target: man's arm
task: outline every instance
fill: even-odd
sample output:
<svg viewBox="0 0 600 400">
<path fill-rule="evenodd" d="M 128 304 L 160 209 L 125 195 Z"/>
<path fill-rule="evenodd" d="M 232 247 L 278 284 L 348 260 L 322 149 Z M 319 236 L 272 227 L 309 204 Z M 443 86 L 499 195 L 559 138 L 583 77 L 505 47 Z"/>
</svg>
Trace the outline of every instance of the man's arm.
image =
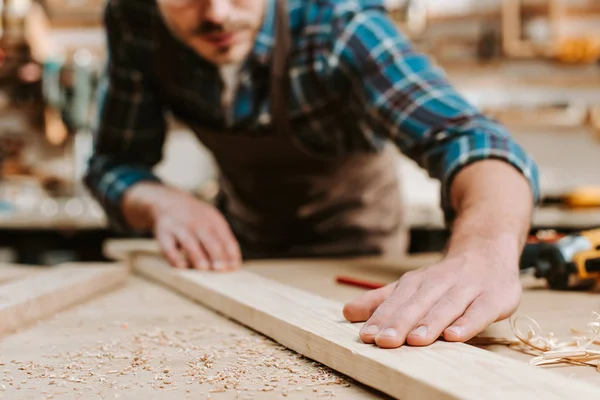
<svg viewBox="0 0 600 400">
<path fill-rule="evenodd" d="M 339 32 L 331 60 L 332 67 L 338 71 L 336 80 L 353 86 L 356 101 L 363 102 L 373 127 L 396 143 L 401 150 L 442 183 L 442 207 L 452 233 L 444 259 L 441 263 L 407 274 L 394 284 L 365 294 L 346 306 L 345 315 L 350 321 L 366 321 L 360 337 L 365 341 L 384 347 L 396 347 L 404 344 L 427 345 L 443 334 L 447 340 L 467 340 L 495 321 L 507 317 L 514 312 L 520 300 L 520 284 L 518 278 L 518 261 L 529 229 L 532 210 L 539 196 L 537 169 L 532 159 L 512 138 L 503 126 L 482 116 L 478 110 L 463 99 L 424 55 L 416 53 L 405 38 L 380 9 L 375 9 L 339 19 Z"/>
<path fill-rule="evenodd" d="M 530 224 L 533 208 L 533 200 L 531 188 L 527 180 L 512 167 L 506 163 L 494 160 L 486 160 L 463 168 L 456 177 L 452 185 L 450 195 L 453 209 L 457 209 L 457 215 L 452 228 L 453 232 L 448 247 L 448 255 L 471 250 L 477 245 L 477 241 L 493 241 L 498 245 L 507 248 L 506 256 L 518 256 L 521 252 L 529 232 Z M 518 263 L 518 257 L 510 261 Z"/>
<path fill-rule="evenodd" d="M 155 186 L 161 182 L 151 170 L 161 159 L 166 129 L 162 106 L 151 89 L 143 73 L 129 55 L 128 28 L 120 13 L 118 2 L 108 1 L 105 12 L 105 24 L 107 35 L 108 59 L 107 69 L 99 90 L 99 112 L 93 152 L 84 180 L 93 195 L 103 207 L 112 226 L 122 231 L 139 230 L 146 230 L 149 226 L 147 218 L 139 212 L 124 212 L 124 199 L 133 187 Z"/>
<path fill-rule="evenodd" d="M 110 0 L 106 8 L 105 21 L 108 34 L 109 61 L 107 78 L 101 86 L 99 124 L 96 134 L 94 151 L 84 180 L 93 195 L 103 207 L 112 225 L 121 231 L 132 231 L 151 232 L 158 241 L 164 254 L 173 266 L 184 268 L 190 266 L 199 269 L 210 269 L 224 271 L 238 268 L 241 263 L 241 250 L 225 218 L 211 205 L 203 202 L 181 189 L 165 185 L 151 170 L 161 160 L 166 131 L 162 104 L 145 74 L 138 65 L 153 60 L 132 60 L 129 53 L 131 46 L 127 39 L 140 32 L 132 32 L 138 27 L 128 27 L 121 14 L 120 0 Z"/>
<path fill-rule="evenodd" d="M 337 19 L 334 29 L 337 33 L 329 63 L 333 72 L 333 81 L 341 88 L 353 87 L 351 95 L 354 101 L 360 102 L 374 131 L 392 140 L 400 150 L 442 183 L 441 204 L 448 222 L 452 222 L 456 212 L 450 197 L 450 187 L 458 171 L 469 164 L 486 159 L 499 159 L 513 166 L 517 172 L 528 179 L 535 201 L 539 197 L 537 168 L 533 160 L 511 136 L 505 127 L 484 116 L 451 85 L 440 68 L 433 65 L 426 56 L 415 51 L 408 40 L 386 15 L 383 9 L 373 7 L 366 12 L 350 13 Z"/>
</svg>

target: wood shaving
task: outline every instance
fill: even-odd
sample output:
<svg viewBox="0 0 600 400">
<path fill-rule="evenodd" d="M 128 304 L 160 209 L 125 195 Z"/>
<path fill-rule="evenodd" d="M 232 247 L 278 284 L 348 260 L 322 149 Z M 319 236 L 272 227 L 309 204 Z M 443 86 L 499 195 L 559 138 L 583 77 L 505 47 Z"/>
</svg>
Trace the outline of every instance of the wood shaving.
<svg viewBox="0 0 600 400">
<path fill-rule="evenodd" d="M 551 333 L 544 334 L 537 321 L 530 317 L 525 317 L 529 322 L 528 331 L 526 335 L 518 326 L 519 318 L 514 318 L 511 325 L 514 334 L 519 340 L 521 345 L 527 346 L 538 354 L 529 363 L 533 365 L 544 365 L 562 363 L 567 363 L 581 365 L 589 365 L 594 367 L 599 370 L 600 350 L 591 348 L 598 340 L 600 336 L 600 314 L 593 312 L 587 325 L 588 330 L 583 332 L 579 332 L 569 340 L 565 341 L 560 341 Z"/>
<path fill-rule="evenodd" d="M 585 331 L 574 329 L 569 330 L 573 336 L 569 340 L 560 341 L 552 332 L 544 333 L 537 321 L 529 316 L 512 317 L 510 322 L 512 331 L 516 339 L 485 337 L 476 337 L 466 343 L 474 345 L 505 345 L 512 349 L 534 356 L 529 363 L 535 366 L 558 364 L 563 363 L 582 366 L 592 366 L 600 373 L 600 348 L 592 346 L 600 346 L 600 314 L 592 312 Z"/>
</svg>

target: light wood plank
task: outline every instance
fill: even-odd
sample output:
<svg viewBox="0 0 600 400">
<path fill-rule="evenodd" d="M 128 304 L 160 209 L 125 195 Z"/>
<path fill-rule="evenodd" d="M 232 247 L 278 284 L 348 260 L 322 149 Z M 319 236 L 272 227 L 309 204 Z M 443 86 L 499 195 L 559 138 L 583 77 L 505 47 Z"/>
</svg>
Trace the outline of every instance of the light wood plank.
<svg viewBox="0 0 600 400">
<path fill-rule="evenodd" d="M 344 321 L 341 312 L 342 304 L 258 276 L 245 270 L 227 274 L 205 273 L 192 270 L 178 270 L 171 268 L 163 258 L 152 254 L 137 254 L 132 260 L 134 271 L 163 284 L 269 337 L 294 351 L 320 362 L 365 384 L 397 398 L 406 399 L 513 399 L 543 398 L 548 399 L 597 398 L 598 390 L 590 385 L 483 350 L 461 343 L 438 342 L 428 347 L 414 348 L 406 346 L 398 349 L 386 350 L 361 343 L 358 338 L 360 324 L 350 324 Z"/>
<path fill-rule="evenodd" d="M 158 244 L 155 240 L 147 239 L 109 239 L 104 242 L 103 247 L 103 254 L 106 258 L 119 261 L 125 261 L 133 253 L 141 251 L 149 253 L 161 254 L 160 248 Z"/>
<path fill-rule="evenodd" d="M 26 278 L 14 281 L 0 287 L 0 334 L 9 332 L 86 300 L 98 294 L 108 290 L 124 282 L 128 275 L 128 269 L 121 265 L 111 264 L 94 265 L 78 264 L 66 264 Z"/>
<path fill-rule="evenodd" d="M 344 266 L 348 267 L 369 265 L 373 269 L 405 272 L 409 270 L 417 269 L 434 263 L 439 261 L 443 258 L 441 253 L 431 252 L 433 253 L 420 253 L 416 255 L 409 254 L 404 257 L 393 258 L 385 258 L 377 256 L 372 256 L 348 258 L 343 259 Z M 155 254 L 160 256 L 162 253 L 158 244 L 155 240 L 149 239 L 108 239 L 103 246 L 103 255 L 110 259 L 118 261 L 126 261 L 131 256 L 139 252 Z M 290 267 L 294 265 L 300 266 L 309 263 L 314 263 L 315 259 L 299 259 L 292 259 L 281 260 L 273 259 L 266 259 L 247 261 L 243 265 L 250 267 L 284 263 Z M 321 258 L 317 260 L 321 263 L 340 263 L 340 259 L 325 259 Z"/>
<path fill-rule="evenodd" d="M 4 283 L 18 279 L 24 278 L 41 272 L 46 269 L 43 267 L 4 263 L 0 263 L 0 284 Z"/>
</svg>

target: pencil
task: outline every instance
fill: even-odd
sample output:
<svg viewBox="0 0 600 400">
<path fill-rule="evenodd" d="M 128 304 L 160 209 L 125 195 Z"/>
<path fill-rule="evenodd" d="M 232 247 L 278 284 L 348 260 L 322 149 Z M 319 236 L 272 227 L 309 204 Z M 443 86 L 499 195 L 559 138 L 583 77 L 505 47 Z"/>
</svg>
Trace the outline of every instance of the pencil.
<svg viewBox="0 0 600 400">
<path fill-rule="evenodd" d="M 336 279 L 337 283 L 369 289 L 377 289 L 385 286 L 385 284 L 373 282 L 366 281 L 345 276 L 338 276 Z"/>
</svg>

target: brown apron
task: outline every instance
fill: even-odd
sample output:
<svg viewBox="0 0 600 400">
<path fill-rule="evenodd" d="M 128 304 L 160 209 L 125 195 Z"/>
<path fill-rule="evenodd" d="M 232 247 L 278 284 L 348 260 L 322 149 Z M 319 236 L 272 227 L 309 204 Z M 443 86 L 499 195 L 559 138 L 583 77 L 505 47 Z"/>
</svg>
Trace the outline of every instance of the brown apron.
<svg viewBox="0 0 600 400">
<path fill-rule="evenodd" d="M 403 223 L 401 201 L 396 165 L 397 150 L 390 144 L 383 152 L 349 155 L 331 160 L 318 158 L 304 152 L 296 146 L 287 126 L 288 74 L 289 53 L 291 44 L 286 0 L 277 0 L 276 36 L 270 86 L 273 125 L 271 134 L 257 135 L 231 134 L 211 131 L 198 126 L 190 125 L 202 143 L 211 151 L 220 170 L 220 192 L 218 207 L 227 219 L 241 247 L 244 258 L 333 257 L 367 255 L 400 256 L 407 248 L 407 234 Z M 163 55 L 162 64 L 173 57 Z M 163 68 L 163 78 L 172 75 Z"/>
</svg>

